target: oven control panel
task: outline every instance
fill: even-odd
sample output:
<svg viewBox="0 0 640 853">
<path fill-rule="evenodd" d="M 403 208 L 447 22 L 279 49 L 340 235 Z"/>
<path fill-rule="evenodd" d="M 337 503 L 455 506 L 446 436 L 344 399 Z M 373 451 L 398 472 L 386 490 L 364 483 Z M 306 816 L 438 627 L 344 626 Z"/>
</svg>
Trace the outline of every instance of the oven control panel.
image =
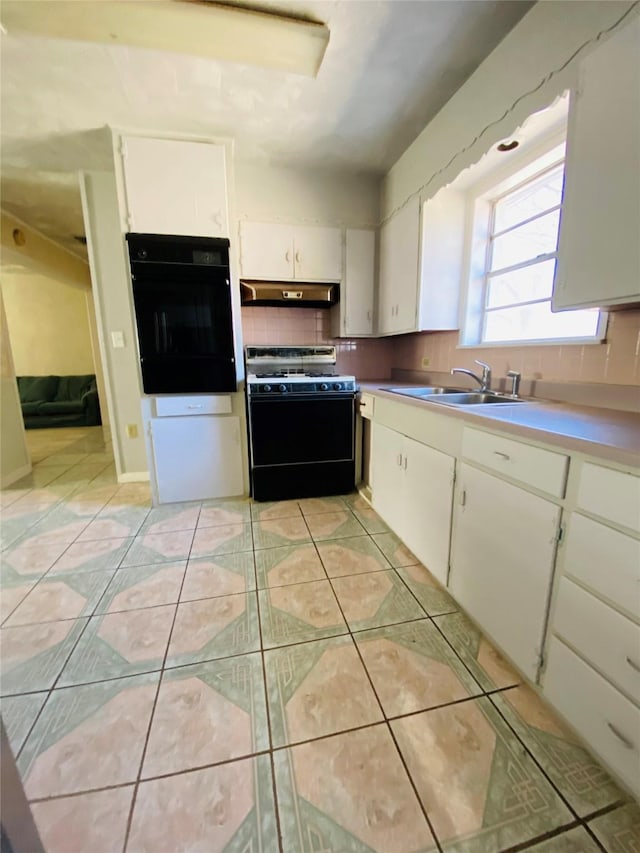
<svg viewBox="0 0 640 853">
<path fill-rule="evenodd" d="M 290 382 L 276 380 L 265 382 L 249 382 L 248 389 L 250 395 L 316 394 L 335 393 L 353 393 L 357 390 L 355 380 L 338 378 L 334 379 L 329 378 L 321 381 Z"/>
</svg>

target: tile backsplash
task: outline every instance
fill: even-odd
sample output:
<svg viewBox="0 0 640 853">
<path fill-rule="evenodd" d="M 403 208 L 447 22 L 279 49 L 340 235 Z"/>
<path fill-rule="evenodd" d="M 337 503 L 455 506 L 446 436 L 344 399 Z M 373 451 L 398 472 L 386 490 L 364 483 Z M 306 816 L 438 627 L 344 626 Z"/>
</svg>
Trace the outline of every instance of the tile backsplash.
<svg viewBox="0 0 640 853">
<path fill-rule="evenodd" d="M 242 324 L 244 344 L 280 344 L 285 345 L 331 343 L 337 345 L 337 370 L 344 374 L 354 374 L 359 380 L 391 378 L 393 339 L 334 339 L 331 334 L 331 315 L 329 310 L 323 309 L 250 306 L 242 308 Z"/>
<path fill-rule="evenodd" d="M 458 349 L 458 332 L 419 333 L 401 336 L 395 339 L 392 367 L 404 370 L 422 370 L 449 372 L 452 367 L 459 366 L 475 369 L 474 358 L 490 363 L 495 377 L 504 377 L 509 369 L 519 371 L 526 380 L 535 380 L 636 385 L 640 384 L 640 309 L 612 312 L 609 317 L 606 341 L 601 344 L 587 344 L 467 348 Z M 429 359 L 429 367 L 423 368 L 422 361 L 425 357 Z"/>
<path fill-rule="evenodd" d="M 630 385 L 640 385 L 640 309 L 612 312 L 609 317 L 606 341 L 601 344 L 524 346 L 458 349 L 458 332 L 426 332 L 379 339 L 333 339 L 331 335 L 331 315 L 327 309 L 269 308 L 252 306 L 241 309 L 244 344 L 298 344 L 335 343 L 338 349 L 337 366 L 340 372 L 354 374 L 361 380 L 390 378 L 392 369 L 409 370 L 423 370 L 422 358 L 429 357 L 428 371 L 447 372 L 454 366 L 474 368 L 474 359 L 478 358 L 491 364 L 495 378 L 504 377 L 509 369 L 522 372 L 523 379 Z"/>
</svg>

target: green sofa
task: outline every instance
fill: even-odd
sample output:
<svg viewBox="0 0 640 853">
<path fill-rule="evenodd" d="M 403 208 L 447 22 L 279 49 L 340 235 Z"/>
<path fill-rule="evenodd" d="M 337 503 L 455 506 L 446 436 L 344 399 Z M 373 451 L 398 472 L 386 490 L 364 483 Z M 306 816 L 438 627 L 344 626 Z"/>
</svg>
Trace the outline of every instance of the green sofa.
<svg viewBox="0 0 640 853">
<path fill-rule="evenodd" d="M 101 425 L 101 417 L 95 375 L 75 375 L 61 376 L 52 375 L 48 376 L 24 376 L 16 377 L 24 422 L 27 429 L 60 427 Z"/>
</svg>

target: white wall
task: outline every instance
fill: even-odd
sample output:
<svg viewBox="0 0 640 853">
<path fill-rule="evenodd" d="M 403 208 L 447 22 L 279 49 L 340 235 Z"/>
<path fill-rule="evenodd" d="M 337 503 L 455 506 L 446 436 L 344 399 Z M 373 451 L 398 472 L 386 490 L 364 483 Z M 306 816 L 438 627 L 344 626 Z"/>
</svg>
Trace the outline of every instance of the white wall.
<svg viewBox="0 0 640 853">
<path fill-rule="evenodd" d="M 240 162 L 235 162 L 235 198 L 237 219 L 298 224 L 361 227 L 376 227 L 379 216 L 379 202 L 380 180 L 376 176 L 333 172 L 314 171 Z"/>
<path fill-rule="evenodd" d="M 17 375 L 78 374 L 93 374 L 95 370 L 90 339 L 86 289 L 59 279 L 25 271 L 21 273 L 3 273 L 2 288 L 15 368 Z"/>
<path fill-rule="evenodd" d="M 107 400 L 117 473 L 122 479 L 145 479 L 148 471 L 140 401 L 142 392 L 139 374 L 134 314 L 129 284 L 128 262 L 121 230 L 115 176 L 110 173 L 86 173 L 81 184 L 86 232 L 87 236 L 100 347 L 105 373 Z M 122 348 L 112 348 L 111 331 L 122 331 L 126 345 Z M 131 439 L 127 434 L 127 424 L 137 427 L 137 437 Z"/>
<path fill-rule="evenodd" d="M 578 62 L 594 45 L 600 34 L 613 27 L 635 4 L 613 0 L 556 0 L 537 3 L 505 38 L 429 124 L 391 169 L 385 178 L 382 190 L 382 213 L 385 218 L 405 203 L 409 196 L 424 187 L 423 199 L 430 197 L 452 180 L 464 169 L 476 162 L 494 144 L 507 137 L 532 113 L 547 106 L 566 89 L 575 84 Z"/>
<path fill-rule="evenodd" d="M 30 457 L 26 446 L 24 425 L 20 405 L 3 300 L 0 291 L 0 409 L 2 416 L 0 420 L 0 487 L 5 488 L 31 471 Z"/>
</svg>

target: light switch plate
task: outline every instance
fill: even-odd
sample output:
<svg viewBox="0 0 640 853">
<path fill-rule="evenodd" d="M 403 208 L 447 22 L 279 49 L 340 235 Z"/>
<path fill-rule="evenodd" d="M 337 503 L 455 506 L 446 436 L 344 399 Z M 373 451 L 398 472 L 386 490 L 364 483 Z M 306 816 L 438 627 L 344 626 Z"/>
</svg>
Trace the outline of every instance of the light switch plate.
<svg viewBox="0 0 640 853">
<path fill-rule="evenodd" d="M 113 348 L 124 348 L 125 344 L 123 331 L 112 331 L 111 335 L 112 339 L 112 344 Z"/>
</svg>

